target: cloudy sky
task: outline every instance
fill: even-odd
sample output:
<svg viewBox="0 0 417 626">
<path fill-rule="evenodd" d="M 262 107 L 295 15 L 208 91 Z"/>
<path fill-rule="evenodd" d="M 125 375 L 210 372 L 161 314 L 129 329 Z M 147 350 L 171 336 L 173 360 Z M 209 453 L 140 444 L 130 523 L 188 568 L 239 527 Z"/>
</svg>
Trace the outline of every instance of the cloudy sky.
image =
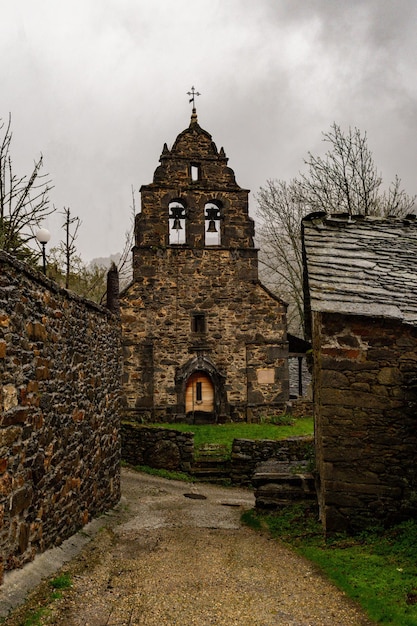
<svg viewBox="0 0 417 626">
<path fill-rule="evenodd" d="M 202 95 L 196 100 L 199 124 L 211 134 L 219 149 L 223 145 L 240 186 L 251 189 L 251 214 L 256 216 L 255 194 L 268 178 L 290 179 L 298 174 L 308 151 L 318 154 L 324 150 L 321 134 L 335 121 L 344 128 L 357 127 L 366 134 L 376 163 L 387 184 L 398 173 L 407 192 L 417 194 L 417 36 L 417 2 L 413 0 L 75 0 L 15 0 L 2 3 L 0 26 L 0 117 L 6 119 L 12 113 L 13 140 L 12 153 L 16 173 L 25 175 L 41 152 L 54 186 L 50 199 L 59 211 L 66 207 L 83 220 L 77 244 L 84 261 L 121 251 L 130 219 L 131 191 L 151 182 L 165 141 L 170 147 L 178 134 L 189 125 L 191 110 L 186 93 L 194 86 Z M 46 225 L 52 232 L 51 246 L 63 238 L 59 220 L 50 218 Z"/>
</svg>

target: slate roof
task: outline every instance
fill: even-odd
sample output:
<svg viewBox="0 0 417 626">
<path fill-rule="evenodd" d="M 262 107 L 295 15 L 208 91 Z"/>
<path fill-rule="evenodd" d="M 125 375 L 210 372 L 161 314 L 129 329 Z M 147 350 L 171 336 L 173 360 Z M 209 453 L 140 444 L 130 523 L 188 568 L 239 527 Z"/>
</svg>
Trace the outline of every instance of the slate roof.
<svg viewBox="0 0 417 626">
<path fill-rule="evenodd" d="M 330 312 L 392 318 L 417 326 L 417 221 L 415 216 L 409 216 L 405 219 L 339 215 L 329 216 L 324 213 L 308 215 L 303 221 L 303 243 L 305 284 L 307 307 L 310 311 Z"/>
</svg>

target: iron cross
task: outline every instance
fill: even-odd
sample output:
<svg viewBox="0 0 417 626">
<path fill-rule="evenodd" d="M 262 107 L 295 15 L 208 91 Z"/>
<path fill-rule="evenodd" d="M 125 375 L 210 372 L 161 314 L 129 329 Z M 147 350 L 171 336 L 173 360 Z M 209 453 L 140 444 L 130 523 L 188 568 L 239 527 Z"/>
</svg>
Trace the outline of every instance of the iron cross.
<svg viewBox="0 0 417 626">
<path fill-rule="evenodd" d="M 189 99 L 190 104 L 192 101 L 193 105 L 193 108 L 195 108 L 195 96 L 197 96 L 202 95 L 198 92 L 196 92 L 194 86 L 192 86 L 191 91 L 187 92 L 187 95 L 191 96 L 190 101 Z"/>
</svg>

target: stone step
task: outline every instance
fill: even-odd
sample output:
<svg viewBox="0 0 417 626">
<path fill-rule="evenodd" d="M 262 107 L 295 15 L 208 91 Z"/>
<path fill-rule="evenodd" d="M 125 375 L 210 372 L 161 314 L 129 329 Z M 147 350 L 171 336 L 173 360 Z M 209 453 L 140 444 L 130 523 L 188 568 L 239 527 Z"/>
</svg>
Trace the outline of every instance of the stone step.
<svg viewBox="0 0 417 626">
<path fill-rule="evenodd" d="M 208 467 L 213 466 L 225 466 L 230 467 L 230 461 L 224 458 L 202 457 L 198 457 L 193 460 L 193 465 L 197 467 L 201 467 L 206 466 Z"/>
<path fill-rule="evenodd" d="M 218 474 L 225 474 L 230 475 L 230 468 L 223 466 L 217 466 L 213 465 L 209 466 L 208 465 L 198 466 L 193 465 L 191 469 L 193 474 L 208 474 L 206 475 L 213 474 L 211 475 Z"/>
<path fill-rule="evenodd" d="M 191 470 L 191 474 L 197 478 L 204 478 L 211 481 L 217 479 L 223 479 L 230 478 L 230 462 L 224 460 L 206 459 L 200 459 L 193 462 Z"/>
<path fill-rule="evenodd" d="M 226 459 L 230 456 L 230 452 L 227 446 L 222 444 L 203 444 L 198 447 L 195 454 L 198 461 L 203 460 L 207 460 L 214 459 L 219 460 Z"/>
</svg>

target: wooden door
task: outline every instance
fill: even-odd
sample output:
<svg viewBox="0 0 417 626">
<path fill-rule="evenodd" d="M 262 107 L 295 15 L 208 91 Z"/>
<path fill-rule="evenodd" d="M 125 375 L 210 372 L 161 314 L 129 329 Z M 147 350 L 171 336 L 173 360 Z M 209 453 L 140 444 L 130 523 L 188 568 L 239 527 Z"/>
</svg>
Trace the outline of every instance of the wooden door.
<svg viewBox="0 0 417 626">
<path fill-rule="evenodd" d="M 213 413 L 214 409 L 214 386 L 210 377 L 203 372 L 196 372 L 190 376 L 187 382 L 185 400 L 186 414 L 193 412 Z"/>
</svg>

